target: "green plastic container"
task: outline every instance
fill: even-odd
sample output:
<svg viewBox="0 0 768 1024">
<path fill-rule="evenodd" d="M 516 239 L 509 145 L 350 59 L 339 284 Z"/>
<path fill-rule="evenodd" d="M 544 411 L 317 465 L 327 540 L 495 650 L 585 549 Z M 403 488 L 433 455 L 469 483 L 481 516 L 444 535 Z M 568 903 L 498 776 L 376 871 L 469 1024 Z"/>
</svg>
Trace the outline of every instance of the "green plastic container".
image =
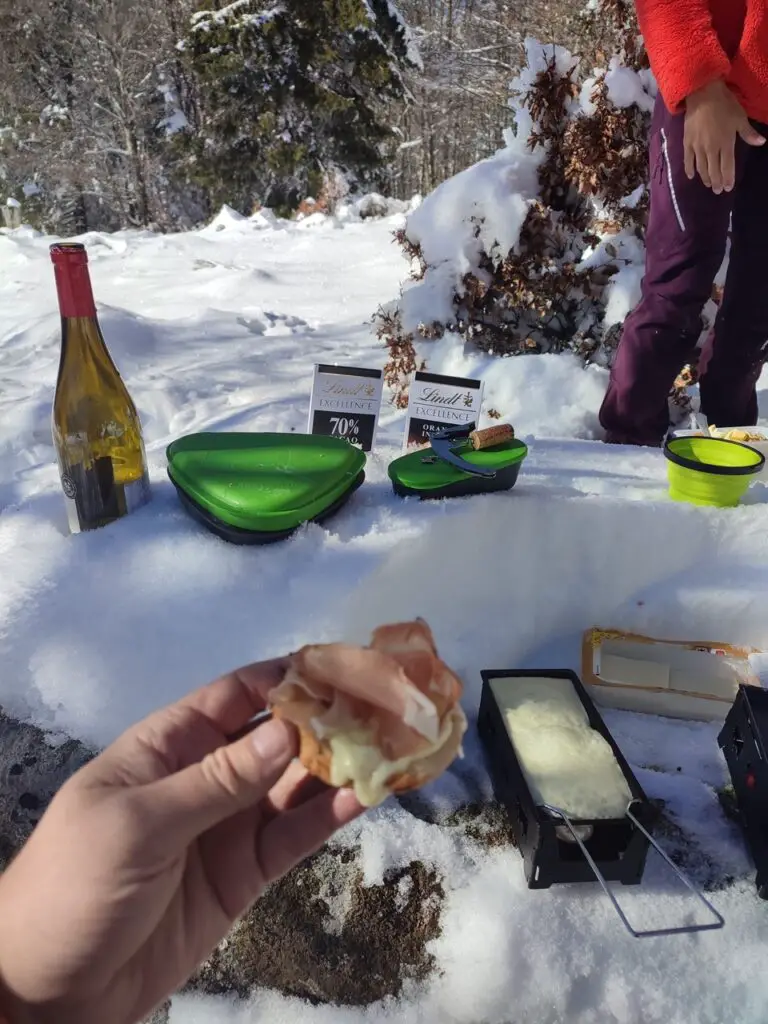
<svg viewBox="0 0 768 1024">
<path fill-rule="evenodd" d="M 745 444 L 711 437 L 690 436 L 671 439 L 665 444 L 665 455 L 667 460 L 670 497 L 674 500 L 702 506 L 736 507 L 755 477 L 764 467 L 765 455 Z"/>
<path fill-rule="evenodd" d="M 496 446 L 476 451 L 471 449 L 457 450 L 461 457 L 471 464 L 493 469 L 497 474 L 492 478 L 485 478 L 468 473 L 436 456 L 431 448 L 423 448 L 407 454 L 391 463 L 388 472 L 396 493 L 402 497 L 417 496 L 423 499 L 439 499 L 508 490 L 516 483 L 522 464 L 528 453 L 528 449 L 524 442 L 514 439 Z"/>
<path fill-rule="evenodd" d="M 322 522 L 340 509 L 365 480 L 366 455 L 344 439 L 315 435 L 276 433 L 225 433 L 198 433 L 178 439 L 167 448 L 168 473 L 186 510 L 210 530 L 229 542 L 241 544 L 262 544 L 287 538 L 306 522 Z"/>
</svg>

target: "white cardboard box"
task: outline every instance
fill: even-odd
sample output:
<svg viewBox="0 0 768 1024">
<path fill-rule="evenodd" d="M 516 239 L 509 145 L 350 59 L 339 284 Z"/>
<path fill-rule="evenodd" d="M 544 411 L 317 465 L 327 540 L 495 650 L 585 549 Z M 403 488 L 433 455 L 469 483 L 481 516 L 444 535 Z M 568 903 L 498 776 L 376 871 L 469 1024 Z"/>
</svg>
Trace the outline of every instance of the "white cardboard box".
<svg viewBox="0 0 768 1024">
<path fill-rule="evenodd" d="M 756 649 L 707 642 L 667 641 L 616 630 L 594 628 L 585 632 L 582 650 L 582 680 L 598 705 L 683 719 L 711 721 L 723 721 L 734 702 L 740 683 L 760 686 L 764 660 Z"/>
</svg>

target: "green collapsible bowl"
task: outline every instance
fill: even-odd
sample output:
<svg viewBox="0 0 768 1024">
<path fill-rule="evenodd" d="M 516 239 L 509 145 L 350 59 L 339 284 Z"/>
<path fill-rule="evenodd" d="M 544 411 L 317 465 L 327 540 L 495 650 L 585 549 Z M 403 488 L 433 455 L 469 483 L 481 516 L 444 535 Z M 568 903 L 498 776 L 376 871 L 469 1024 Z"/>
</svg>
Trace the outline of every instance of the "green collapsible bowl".
<svg viewBox="0 0 768 1024">
<path fill-rule="evenodd" d="M 223 539 L 236 544 L 263 544 L 288 538 L 304 523 L 324 521 L 341 508 L 365 480 L 366 455 L 343 438 L 287 433 L 210 433 L 202 432 L 178 439 L 167 448 L 168 474 L 184 507 L 194 518 Z"/>
<path fill-rule="evenodd" d="M 703 436 L 671 438 L 665 445 L 665 455 L 667 460 L 670 497 L 674 500 L 702 506 L 736 507 L 754 478 L 764 467 L 765 457 L 761 452 L 745 444 L 728 440 Z"/>
<path fill-rule="evenodd" d="M 424 499 L 439 499 L 510 490 L 516 483 L 522 464 L 528 453 L 526 444 L 517 438 L 479 451 L 461 449 L 457 446 L 456 453 L 471 464 L 493 469 L 496 475 L 492 478 L 486 478 L 468 473 L 436 456 L 431 448 L 422 448 L 402 456 L 390 464 L 388 472 L 395 493 L 403 497 L 414 496 Z"/>
</svg>

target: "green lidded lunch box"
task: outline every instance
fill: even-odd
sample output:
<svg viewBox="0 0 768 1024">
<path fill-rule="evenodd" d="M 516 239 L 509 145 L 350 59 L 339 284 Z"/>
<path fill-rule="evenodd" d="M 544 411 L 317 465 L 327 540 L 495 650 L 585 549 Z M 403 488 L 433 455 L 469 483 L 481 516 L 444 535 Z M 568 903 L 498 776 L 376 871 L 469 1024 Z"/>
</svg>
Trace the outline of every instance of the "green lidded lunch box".
<svg viewBox="0 0 768 1024">
<path fill-rule="evenodd" d="M 202 432 L 182 437 L 167 447 L 168 474 L 185 509 L 198 521 L 224 540 L 238 544 L 262 544 L 286 539 L 306 522 L 322 522 L 338 511 L 365 480 L 366 455 L 345 439 L 315 435 L 286 433 Z"/>
<path fill-rule="evenodd" d="M 522 465 L 528 453 L 527 445 L 515 437 L 513 428 L 506 424 L 481 430 L 474 430 L 474 424 L 462 427 L 446 429 L 433 435 L 430 446 L 406 454 L 390 464 L 388 473 L 396 494 L 403 497 L 416 496 L 422 499 L 441 499 L 510 490 L 514 487 Z"/>
</svg>

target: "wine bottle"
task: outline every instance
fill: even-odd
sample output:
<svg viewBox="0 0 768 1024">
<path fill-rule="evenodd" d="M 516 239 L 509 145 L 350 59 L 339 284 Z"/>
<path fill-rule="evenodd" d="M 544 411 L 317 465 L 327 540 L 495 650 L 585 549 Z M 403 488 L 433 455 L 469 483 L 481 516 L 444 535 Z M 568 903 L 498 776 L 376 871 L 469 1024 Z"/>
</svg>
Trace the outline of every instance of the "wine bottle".
<svg viewBox="0 0 768 1024">
<path fill-rule="evenodd" d="M 151 497 L 142 428 L 136 408 L 106 346 L 96 312 L 85 247 L 76 243 L 59 243 L 50 247 L 61 315 L 61 353 L 53 405 L 53 436 L 71 533 L 77 533 L 102 527 L 119 519 L 145 504 Z"/>
</svg>

